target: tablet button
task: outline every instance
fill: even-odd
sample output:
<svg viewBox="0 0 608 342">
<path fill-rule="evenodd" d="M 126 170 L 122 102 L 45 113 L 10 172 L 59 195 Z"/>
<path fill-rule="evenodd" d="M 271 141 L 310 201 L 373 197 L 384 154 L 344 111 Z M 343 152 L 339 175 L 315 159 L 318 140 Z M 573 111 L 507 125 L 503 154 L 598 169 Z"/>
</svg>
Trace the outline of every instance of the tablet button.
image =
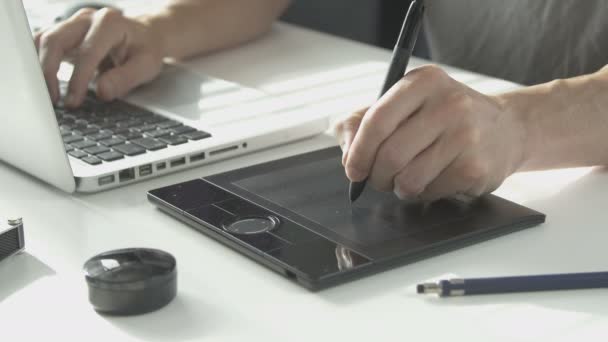
<svg viewBox="0 0 608 342">
<path fill-rule="evenodd" d="M 206 206 L 233 198 L 229 193 L 201 179 L 197 179 L 191 181 L 170 186 L 150 191 L 150 195 L 156 197 L 164 202 L 181 210 L 185 211 Z"/>
<path fill-rule="evenodd" d="M 216 206 L 221 208 L 237 216 L 242 217 L 264 217 L 269 216 L 270 212 L 252 203 L 239 198 L 235 198 L 230 200 L 215 204 Z"/>
<path fill-rule="evenodd" d="M 268 232 L 279 226 L 280 222 L 278 218 L 274 216 L 269 216 L 267 217 L 240 217 L 232 222 L 226 223 L 222 226 L 225 230 L 233 234 L 246 235 L 250 235 L 263 233 Z"/>
<path fill-rule="evenodd" d="M 304 273 L 313 281 L 318 281 L 320 278 L 357 268 L 371 263 L 371 260 L 352 250 L 344 246 L 325 239 L 318 239 L 304 243 L 295 245 L 290 245 L 280 249 L 270 251 L 268 255 L 277 259 L 284 263 L 293 267 Z"/>
<path fill-rule="evenodd" d="M 223 224 L 226 222 L 231 222 L 234 220 L 234 216 L 227 212 L 212 205 L 189 210 L 188 209 L 187 214 L 193 217 L 197 221 L 201 221 L 218 229 L 222 229 Z"/>
<path fill-rule="evenodd" d="M 264 231 L 256 233 L 252 231 L 270 228 L 271 226 L 263 225 L 261 221 L 257 224 L 252 224 L 247 227 L 232 227 L 233 230 L 245 231 L 247 228 L 250 233 L 246 234 L 233 232 L 229 231 L 225 228 L 239 221 L 236 217 L 228 212 L 213 205 L 187 211 L 186 214 L 200 224 L 207 230 L 210 229 L 209 226 L 213 227 L 223 235 L 228 236 L 232 239 L 236 239 L 250 246 L 263 252 L 267 252 L 276 249 L 282 248 L 288 245 L 289 243 Z M 248 222 L 241 222 L 243 225 Z"/>
<path fill-rule="evenodd" d="M 299 243 L 320 238 L 320 236 L 316 234 L 296 223 L 281 216 L 281 224 L 273 228 L 273 229 L 270 233 L 278 237 L 291 243 Z M 228 201 L 215 204 L 217 206 L 237 216 L 244 217 L 266 217 L 270 215 L 275 216 L 272 212 L 256 205 L 243 199 L 236 198 Z"/>
</svg>

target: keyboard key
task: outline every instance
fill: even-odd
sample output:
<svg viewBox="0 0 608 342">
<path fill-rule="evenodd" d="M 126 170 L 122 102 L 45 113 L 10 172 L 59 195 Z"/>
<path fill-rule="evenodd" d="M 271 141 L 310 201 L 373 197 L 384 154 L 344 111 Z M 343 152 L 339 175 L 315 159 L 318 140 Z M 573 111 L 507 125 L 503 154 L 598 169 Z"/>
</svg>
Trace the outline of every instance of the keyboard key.
<svg viewBox="0 0 608 342">
<path fill-rule="evenodd" d="M 131 128 L 132 131 L 142 133 L 154 130 L 156 129 L 156 126 L 151 124 L 146 124 L 142 125 L 134 127 Z"/>
<path fill-rule="evenodd" d="M 74 134 L 81 135 L 81 136 L 92 135 L 98 133 L 100 129 L 99 127 L 91 126 L 84 128 L 80 128 L 73 130 Z"/>
<path fill-rule="evenodd" d="M 119 114 L 112 112 L 111 112 L 106 115 L 109 115 L 110 120 L 115 122 L 116 123 L 129 120 L 130 119 L 132 119 L 128 116 L 123 114 Z"/>
<path fill-rule="evenodd" d="M 102 160 L 94 156 L 89 156 L 87 157 L 81 159 L 81 160 L 89 164 L 94 165 L 98 165 L 102 163 Z"/>
<path fill-rule="evenodd" d="M 70 144 L 74 142 L 81 141 L 84 139 L 82 136 L 76 135 L 71 135 L 63 138 L 64 143 Z"/>
<path fill-rule="evenodd" d="M 143 138 L 141 139 L 137 139 L 132 141 L 132 143 L 136 144 L 148 150 L 153 150 L 151 151 L 162 149 L 167 147 L 168 146 L 164 143 L 160 141 L 150 138 Z"/>
<path fill-rule="evenodd" d="M 202 131 L 194 131 L 196 132 L 192 132 L 184 134 L 182 136 L 190 140 L 199 140 L 208 138 L 212 137 L 212 135 L 206 132 Z"/>
<path fill-rule="evenodd" d="M 169 136 L 163 137 L 159 139 L 161 141 L 167 144 L 172 145 L 178 145 L 183 144 L 188 142 L 188 139 L 181 136 L 175 135 L 171 135 Z"/>
<path fill-rule="evenodd" d="M 150 131 L 145 133 L 146 136 L 149 137 L 153 138 L 157 138 L 169 135 L 170 133 L 170 131 L 166 130 L 153 130 L 155 131 Z"/>
<path fill-rule="evenodd" d="M 92 117 L 94 118 L 90 118 L 88 121 L 90 125 L 95 125 L 99 127 L 107 122 L 105 120 L 103 117 Z"/>
<path fill-rule="evenodd" d="M 88 148 L 94 146 L 98 145 L 97 144 L 96 142 L 88 140 L 85 140 L 77 142 L 71 144 L 72 147 L 78 149 L 83 149 Z"/>
<path fill-rule="evenodd" d="M 137 126 L 143 124 L 143 121 L 138 119 L 127 119 L 129 120 L 121 121 L 117 122 L 116 125 L 117 127 L 122 128 L 129 128 L 135 126 Z"/>
<path fill-rule="evenodd" d="M 68 153 L 72 156 L 79 159 L 84 157 L 88 156 L 88 154 L 82 151 L 76 150 L 74 150 Z"/>
<path fill-rule="evenodd" d="M 146 117 L 142 120 L 147 124 L 155 124 L 166 120 L 166 118 L 158 115 L 154 115 Z"/>
<path fill-rule="evenodd" d="M 131 132 L 129 128 L 122 128 L 114 127 L 110 129 L 114 134 L 115 135 L 119 135 L 126 134 Z"/>
<path fill-rule="evenodd" d="M 61 135 L 64 137 L 66 137 L 72 135 L 72 134 L 71 130 L 63 128 L 60 128 Z"/>
<path fill-rule="evenodd" d="M 73 129 L 86 129 L 88 127 L 88 123 L 84 124 L 83 123 L 79 123 L 75 122 L 75 123 L 71 125 Z"/>
<path fill-rule="evenodd" d="M 113 130 L 117 127 L 116 126 L 114 121 L 110 121 L 106 119 L 104 119 L 104 122 L 96 124 L 100 127 L 100 128 L 106 130 L 110 130 L 115 131 Z"/>
<path fill-rule="evenodd" d="M 173 128 L 178 126 L 182 125 L 182 123 L 172 120 L 168 120 L 163 122 L 157 123 L 157 127 L 162 130 Z"/>
<path fill-rule="evenodd" d="M 113 134 L 113 132 L 111 131 L 102 131 L 96 134 L 87 136 L 87 139 L 95 141 L 98 141 L 107 139 L 112 138 Z"/>
<path fill-rule="evenodd" d="M 133 156 L 145 153 L 146 149 L 135 144 L 125 144 L 121 145 L 113 146 L 114 150 L 119 152 L 128 156 Z"/>
<path fill-rule="evenodd" d="M 99 141 L 99 143 L 105 146 L 111 147 L 117 145 L 123 144 L 125 141 L 124 139 L 115 137 L 116 138 L 112 138 Z"/>
<path fill-rule="evenodd" d="M 107 152 L 97 155 L 97 157 L 104 161 L 108 162 L 117 160 L 125 158 L 124 157 L 121 153 L 114 151 L 109 151 L 111 152 Z"/>
<path fill-rule="evenodd" d="M 117 134 L 117 137 L 127 140 L 131 140 L 138 139 L 142 137 L 142 134 L 135 132 L 124 132 L 126 133 Z"/>
<path fill-rule="evenodd" d="M 86 148 L 83 150 L 89 154 L 96 155 L 102 153 L 104 153 L 110 151 L 110 148 L 104 146 L 96 145 L 98 146 L 94 146 L 87 148 Z"/>
<path fill-rule="evenodd" d="M 170 132 L 177 135 L 181 135 L 187 133 L 196 131 L 196 129 L 192 127 L 184 125 L 170 129 Z"/>
<path fill-rule="evenodd" d="M 125 103 L 128 107 L 128 111 L 129 115 L 137 117 L 142 119 L 153 115 L 153 113 L 143 108 L 141 108 Z"/>
<path fill-rule="evenodd" d="M 74 148 L 67 144 L 64 144 L 64 145 L 66 152 L 69 152 L 74 150 Z"/>
<path fill-rule="evenodd" d="M 62 118 L 57 120 L 59 125 L 60 125 L 60 128 L 71 129 L 74 124 L 74 121 L 72 120 L 64 119 Z"/>
</svg>

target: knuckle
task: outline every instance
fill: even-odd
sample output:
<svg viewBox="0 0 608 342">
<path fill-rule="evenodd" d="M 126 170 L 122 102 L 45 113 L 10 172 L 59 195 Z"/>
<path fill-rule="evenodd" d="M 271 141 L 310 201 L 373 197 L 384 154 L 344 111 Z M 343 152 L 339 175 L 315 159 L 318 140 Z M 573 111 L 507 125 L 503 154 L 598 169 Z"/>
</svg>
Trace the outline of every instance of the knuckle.
<svg viewBox="0 0 608 342">
<path fill-rule="evenodd" d="M 90 8 L 86 7 L 88 8 L 83 8 L 77 11 L 72 17 L 74 19 L 90 19 L 91 17 L 97 10 L 93 8 Z"/>
<path fill-rule="evenodd" d="M 457 138 L 458 142 L 461 146 L 465 146 L 470 147 L 479 145 L 481 137 L 479 130 L 469 124 L 463 123 L 464 127 L 461 130 Z"/>
<path fill-rule="evenodd" d="M 451 93 L 449 97 L 450 101 L 450 103 L 454 106 L 458 108 L 465 109 L 467 109 L 471 107 L 473 101 L 470 95 L 466 91 L 462 90 L 458 90 Z"/>
<path fill-rule="evenodd" d="M 425 65 L 420 67 L 417 73 L 419 77 L 427 81 L 431 82 L 435 82 L 443 80 L 447 77 L 446 73 L 443 69 L 438 66 L 433 64 L 428 64 L 430 65 Z"/>
<path fill-rule="evenodd" d="M 93 46 L 89 44 L 84 43 L 78 48 L 77 59 L 81 65 L 79 66 L 87 65 L 98 58 L 98 53 L 94 47 Z"/>
<path fill-rule="evenodd" d="M 389 126 L 389 122 L 383 118 L 384 106 L 386 105 L 380 104 L 379 106 L 370 110 L 365 117 L 367 127 L 372 135 L 384 137 L 388 136 L 392 132 L 393 128 Z"/>
<path fill-rule="evenodd" d="M 392 180 L 388 178 L 390 176 L 388 175 L 379 173 L 374 170 L 375 171 L 372 171 L 368 179 L 371 186 L 378 191 L 383 192 L 389 192 L 393 190 L 392 187 Z"/>
<path fill-rule="evenodd" d="M 431 123 L 438 124 L 449 123 L 453 120 L 451 120 L 455 114 L 449 105 L 440 105 L 430 111 L 427 116 L 423 117 L 426 124 Z"/>
<path fill-rule="evenodd" d="M 114 8 L 106 7 L 96 12 L 96 16 L 98 16 L 99 20 L 105 25 L 110 25 L 119 23 L 123 18 L 123 15 L 121 11 Z"/>
<path fill-rule="evenodd" d="M 448 96 L 445 102 L 444 108 L 460 118 L 470 116 L 472 113 L 473 104 L 473 100 L 470 95 L 463 91 L 456 91 Z"/>
<path fill-rule="evenodd" d="M 465 179 L 469 181 L 476 182 L 481 180 L 485 178 L 488 172 L 487 164 L 478 159 L 473 159 L 464 165 L 462 174 Z"/>
<path fill-rule="evenodd" d="M 394 146 L 386 144 L 383 144 L 380 148 L 377 159 L 378 157 L 379 164 L 388 171 L 393 174 L 395 174 L 404 167 L 404 157 L 402 151 L 398 148 Z"/>
<path fill-rule="evenodd" d="M 41 34 L 41 35 L 39 39 L 40 43 L 40 47 L 44 49 L 47 49 L 55 47 L 59 39 L 60 39 L 58 33 L 55 31 L 46 31 Z"/>
<path fill-rule="evenodd" d="M 417 196 L 425 190 L 421 182 L 417 181 L 415 176 L 408 172 L 402 176 L 395 179 L 395 186 L 401 194 L 413 196 Z"/>
</svg>

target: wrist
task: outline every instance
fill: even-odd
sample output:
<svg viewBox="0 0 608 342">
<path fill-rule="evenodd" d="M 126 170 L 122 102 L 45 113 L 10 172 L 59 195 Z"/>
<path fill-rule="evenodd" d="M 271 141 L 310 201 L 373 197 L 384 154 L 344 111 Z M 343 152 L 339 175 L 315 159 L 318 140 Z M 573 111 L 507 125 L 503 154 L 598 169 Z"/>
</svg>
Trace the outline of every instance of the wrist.
<svg viewBox="0 0 608 342">
<path fill-rule="evenodd" d="M 530 162 L 537 141 L 533 123 L 530 116 L 523 99 L 519 97 L 514 93 L 506 93 L 493 96 L 493 98 L 499 106 L 504 116 L 508 117 L 509 128 L 511 135 L 511 146 L 506 147 L 513 151 L 512 163 L 510 173 L 526 170 Z"/>
<path fill-rule="evenodd" d="M 156 14 L 140 16 L 133 18 L 145 33 L 146 38 L 151 46 L 160 56 L 162 58 L 172 57 L 174 54 L 169 43 L 171 34 L 171 17 L 166 13 L 162 12 Z"/>
</svg>

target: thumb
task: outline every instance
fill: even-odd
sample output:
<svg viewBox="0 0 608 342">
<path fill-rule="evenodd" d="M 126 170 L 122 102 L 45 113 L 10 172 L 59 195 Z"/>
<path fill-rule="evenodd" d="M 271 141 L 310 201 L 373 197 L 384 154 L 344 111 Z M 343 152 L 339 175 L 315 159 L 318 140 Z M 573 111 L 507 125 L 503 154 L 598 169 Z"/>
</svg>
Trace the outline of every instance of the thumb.
<svg viewBox="0 0 608 342">
<path fill-rule="evenodd" d="M 364 108 L 355 112 L 347 118 L 343 120 L 336 125 L 334 129 L 335 134 L 337 137 L 341 148 L 343 153 L 342 163 L 344 166 L 348 157 L 348 152 L 351 145 L 360 126 L 363 116 L 367 112 L 368 108 Z"/>
<path fill-rule="evenodd" d="M 151 54 L 137 54 L 129 58 L 123 64 L 110 69 L 99 76 L 97 80 L 97 96 L 104 101 L 110 101 L 125 96 L 132 90 L 137 87 L 154 79 L 160 72 L 162 68 L 162 60 L 154 58 Z"/>
</svg>

